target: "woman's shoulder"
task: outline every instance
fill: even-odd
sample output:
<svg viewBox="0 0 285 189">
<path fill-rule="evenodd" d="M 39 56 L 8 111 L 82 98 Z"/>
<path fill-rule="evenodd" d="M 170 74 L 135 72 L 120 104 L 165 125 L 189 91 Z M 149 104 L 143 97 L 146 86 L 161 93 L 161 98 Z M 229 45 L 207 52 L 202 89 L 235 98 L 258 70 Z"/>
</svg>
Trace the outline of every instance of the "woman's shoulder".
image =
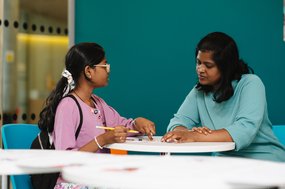
<svg viewBox="0 0 285 189">
<path fill-rule="evenodd" d="M 187 97 L 190 98 L 196 97 L 195 98 L 200 95 L 203 95 L 204 92 L 200 91 L 196 88 L 196 84 L 188 93 Z"/>
<path fill-rule="evenodd" d="M 256 88 L 256 89 L 259 88 L 265 88 L 263 83 L 260 77 L 254 74 L 244 74 L 240 80 L 237 85 L 239 87 L 236 87 L 241 89 L 245 87 Z"/>
<path fill-rule="evenodd" d="M 255 74 L 243 74 L 241 78 L 241 80 L 250 81 L 256 80 L 260 80 L 261 81 L 260 77 Z"/>
<path fill-rule="evenodd" d="M 240 81 L 240 83 L 245 83 L 243 84 L 250 83 L 263 83 L 260 77 L 254 74 L 245 74 L 243 75 L 242 76 L 242 77 Z"/>
</svg>

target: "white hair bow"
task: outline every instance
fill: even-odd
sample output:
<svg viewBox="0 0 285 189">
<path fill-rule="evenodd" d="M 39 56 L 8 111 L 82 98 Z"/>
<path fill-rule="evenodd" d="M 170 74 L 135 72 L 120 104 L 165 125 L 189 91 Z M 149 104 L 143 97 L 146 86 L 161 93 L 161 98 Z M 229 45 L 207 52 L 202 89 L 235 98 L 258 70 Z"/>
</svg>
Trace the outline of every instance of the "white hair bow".
<svg viewBox="0 0 285 189">
<path fill-rule="evenodd" d="M 63 73 L 62 71 L 62 76 L 66 78 L 67 78 L 68 84 L 64 89 L 64 92 L 63 97 L 67 95 L 70 91 L 74 89 L 75 85 L 75 83 L 73 79 L 72 75 L 68 70 L 64 69 Z"/>
</svg>

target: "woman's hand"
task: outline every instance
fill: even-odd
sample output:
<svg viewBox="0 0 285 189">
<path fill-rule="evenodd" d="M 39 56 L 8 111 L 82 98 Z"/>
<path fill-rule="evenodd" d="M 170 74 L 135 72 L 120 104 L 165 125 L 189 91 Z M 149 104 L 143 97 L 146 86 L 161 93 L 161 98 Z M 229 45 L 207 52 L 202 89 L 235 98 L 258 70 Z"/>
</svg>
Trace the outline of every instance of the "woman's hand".
<svg viewBox="0 0 285 189">
<path fill-rule="evenodd" d="M 198 134 L 200 134 L 207 135 L 212 133 L 212 130 L 204 126 L 202 127 L 194 127 L 190 130 L 182 126 L 179 126 L 174 129 L 174 130 L 169 132 L 162 137 L 161 141 L 164 142 L 175 142 L 179 143 L 186 142 L 196 142 Z"/>
<path fill-rule="evenodd" d="M 207 135 L 212 133 L 212 130 L 204 126 L 202 127 L 194 127 L 190 130 L 193 131 L 197 132 L 201 134 Z"/>
<path fill-rule="evenodd" d="M 153 140 L 152 136 L 156 133 L 155 128 L 155 124 L 151 121 L 145 118 L 141 117 L 137 118 L 136 118 L 134 122 L 134 129 L 139 131 L 140 133 L 145 134 L 147 135 L 150 140 Z"/>
<path fill-rule="evenodd" d="M 178 143 L 189 142 L 196 142 L 194 131 L 186 130 L 173 130 L 175 131 L 171 131 L 167 133 L 162 137 L 161 142 L 174 142 Z"/>
</svg>

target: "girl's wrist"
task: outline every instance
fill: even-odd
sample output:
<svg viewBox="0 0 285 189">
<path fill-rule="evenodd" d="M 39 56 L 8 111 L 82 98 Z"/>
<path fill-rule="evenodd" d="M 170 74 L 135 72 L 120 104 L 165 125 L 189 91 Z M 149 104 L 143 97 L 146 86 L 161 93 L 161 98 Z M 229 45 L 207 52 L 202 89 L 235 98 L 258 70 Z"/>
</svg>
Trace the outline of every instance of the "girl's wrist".
<svg viewBox="0 0 285 189">
<path fill-rule="evenodd" d="M 132 127 L 135 128 L 136 128 L 136 119 L 138 118 L 133 119 L 133 121 L 131 123 Z"/>
<path fill-rule="evenodd" d="M 96 144 L 99 149 L 103 149 L 103 146 L 101 146 L 97 139 L 96 135 L 94 138 L 94 140 Z"/>
<path fill-rule="evenodd" d="M 99 145 L 102 147 L 103 147 L 107 144 L 106 143 L 103 136 L 101 135 L 100 135 L 96 137 L 98 143 L 99 143 L 98 147 L 100 148 Z M 95 140 L 95 142 L 96 142 L 96 141 Z"/>
</svg>

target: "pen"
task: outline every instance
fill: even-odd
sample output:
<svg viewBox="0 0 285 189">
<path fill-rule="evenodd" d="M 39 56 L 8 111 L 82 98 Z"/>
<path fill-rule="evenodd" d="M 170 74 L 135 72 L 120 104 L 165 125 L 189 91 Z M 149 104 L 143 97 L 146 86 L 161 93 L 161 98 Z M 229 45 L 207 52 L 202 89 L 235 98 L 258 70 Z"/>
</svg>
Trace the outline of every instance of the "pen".
<svg viewBox="0 0 285 189">
<path fill-rule="evenodd" d="M 142 138 L 138 138 L 128 137 L 127 136 L 126 141 L 143 141 L 143 139 Z"/>
<path fill-rule="evenodd" d="M 96 128 L 101 129 L 110 130 L 114 130 L 114 128 L 112 127 L 98 126 L 96 126 Z M 139 131 L 135 130 L 128 130 L 129 133 L 139 133 Z"/>
</svg>

